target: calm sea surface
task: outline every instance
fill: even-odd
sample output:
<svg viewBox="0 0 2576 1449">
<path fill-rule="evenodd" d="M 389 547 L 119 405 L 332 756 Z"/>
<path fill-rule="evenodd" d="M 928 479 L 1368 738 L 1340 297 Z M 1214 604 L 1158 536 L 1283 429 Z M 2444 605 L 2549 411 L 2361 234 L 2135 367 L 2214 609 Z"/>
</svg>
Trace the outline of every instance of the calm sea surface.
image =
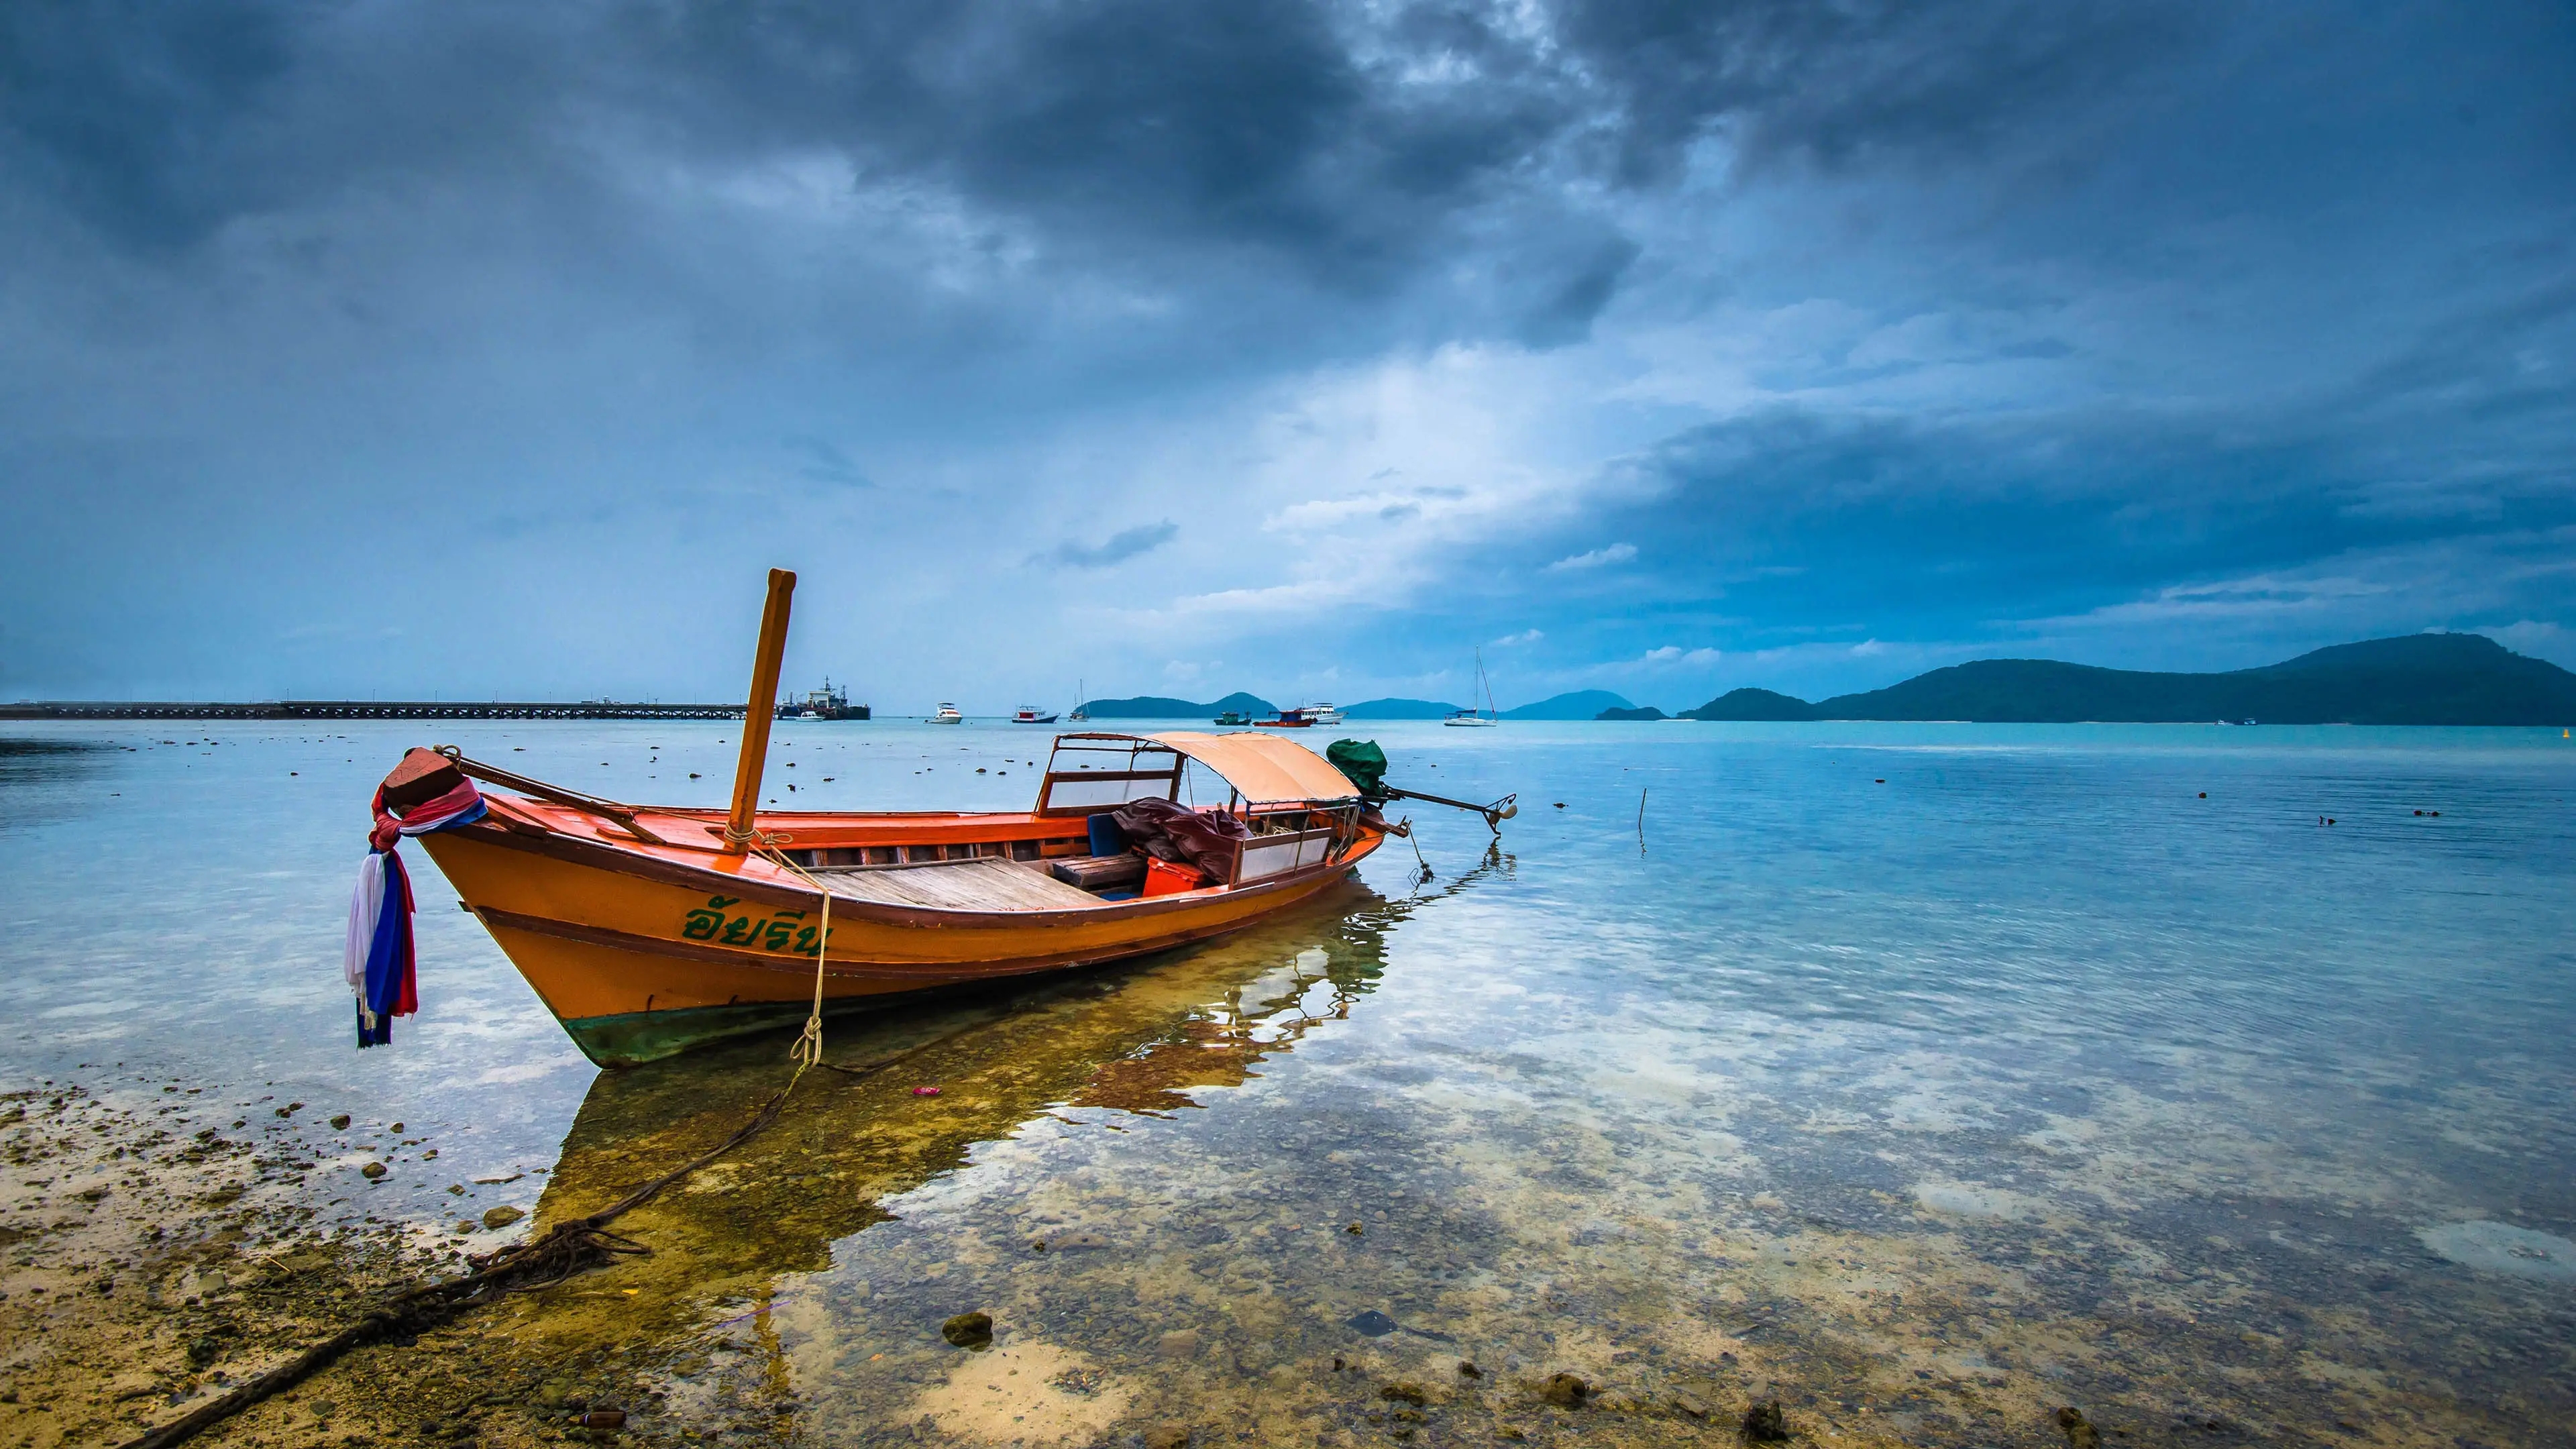
<svg viewBox="0 0 2576 1449">
<path fill-rule="evenodd" d="M 1651 1443 L 1767 1392 L 1807 1426 L 1928 1443 L 2060 1443 L 2049 1407 L 2075 1403 L 2130 1442 L 2571 1443 L 2576 1408 L 2576 747 L 2554 731 L 1848 725 L 1509 725 L 1488 732 L 1352 722 L 1388 748 L 1394 782 L 1459 797 L 1521 796 L 1498 844 L 1473 817 L 1417 807 L 1421 853 L 1391 841 L 1342 899 L 1220 943 L 996 1000 L 832 1026 L 836 1057 L 942 1038 L 894 1083 L 818 1088 L 767 1148 L 654 1210 L 618 1340 L 671 1416 L 734 1425 L 762 1398 L 813 1442 L 1075 1442 L 1173 1417 L 1293 1443 L 1568 1435 Z M 783 1078 L 780 1040 L 604 1075 L 582 1060 L 416 846 L 422 1011 L 386 1050 L 355 1051 L 338 955 L 372 787 L 406 745 L 435 741 L 591 792 L 650 802 L 720 804 L 732 765 L 727 724 L 0 726 L 0 1079 L 141 1094 L 180 1084 L 219 1114 L 291 1096 L 331 1214 L 452 1219 L 451 1183 L 526 1173 L 466 1201 L 587 1212 Z M 1024 809 L 1045 731 L 855 722 L 783 726 L 769 771 L 790 806 Z M 394 1120 L 441 1152 L 367 1188 L 352 1170 Z M 1577 1371 L 1609 1396 L 1588 1414 L 1533 1407 L 1531 1383 Z M 1000 1347 L 968 1356 L 938 1341 L 939 1321 L 971 1308 L 994 1315 Z M 1426 1406 L 1376 1394 L 1390 1380 L 1428 1384 Z"/>
</svg>

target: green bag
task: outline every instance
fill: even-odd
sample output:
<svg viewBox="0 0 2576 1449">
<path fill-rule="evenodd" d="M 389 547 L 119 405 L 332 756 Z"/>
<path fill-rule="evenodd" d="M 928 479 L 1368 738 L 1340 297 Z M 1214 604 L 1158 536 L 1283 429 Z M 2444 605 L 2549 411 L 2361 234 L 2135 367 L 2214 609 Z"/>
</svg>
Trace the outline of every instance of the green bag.
<svg viewBox="0 0 2576 1449">
<path fill-rule="evenodd" d="M 1384 780 L 1388 765 L 1385 754 L 1374 741 L 1344 739 L 1336 741 L 1327 748 L 1326 757 L 1359 791 L 1363 799 L 1372 805 L 1383 804 L 1387 798 Z"/>
</svg>

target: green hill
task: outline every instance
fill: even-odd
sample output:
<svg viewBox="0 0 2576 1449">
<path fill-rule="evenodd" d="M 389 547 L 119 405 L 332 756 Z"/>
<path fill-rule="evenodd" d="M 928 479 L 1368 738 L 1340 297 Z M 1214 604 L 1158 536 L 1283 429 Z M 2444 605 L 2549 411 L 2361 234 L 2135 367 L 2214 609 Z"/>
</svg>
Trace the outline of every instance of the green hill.
<svg viewBox="0 0 2576 1449">
<path fill-rule="evenodd" d="M 1660 721 L 1668 718 L 1660 708 L 1648 706 L 1623 708 L 1615 707 L 1602 710 L 1594 719 L 1601 721 L 1644 722 Z"/>
<path fill-rule="evenodd" d="M 1746 687 L 1736 689 L 1694 710 L 1683 711 L 1678 718 L 1735 721 L 1793 721 L 1818 719 L 1815 706 L 1797 698 L 1763 689 Z"/>
<path fill-rule="evenodd" d="M 1595 720 L 1604 710 L 1633 708 L 1630 701 L 1617 694 L 1601 690 L 1585 690 L 1562 694 L 1540 701 L 1501 712 L 1500 718 L 1508 720 L 1545 721 L 1572 720 Z"/>
<path fill-rule="evenodd" d="M 1768 690 L 1739 689 L 1683 714 L 1702 720 L 1850 719 L 2003 722 L 2185 722 L 2252 719 L 2277 724 L 2554 725 L 2576 724 L 2576 673 L 2516 653 L 2479 634 L 2426 634 L 2330 646 L 2279 664 L 2223 673 L 2166 673 L 2114 670 L 2042 660 L 1986 660 L 1935 670 L 1885 689 L 1831 698 L 1812 705 Z"/>
<path fill-rule="evenodd" d="M 1422 720 L 1439 719 L 1456 712 L 1461 707 L 1445 703 L 1405 698 L 1379 698 L 1348 707 L 1344 712 L 1349 720 Z"/>
<path fill-rule="evenodd" d="M 1216 701 L 1204 704 L 1171 697 L 1148 696 L 1088 701 L 1082 711 L 1094 720 L 1117 719 L 1179 719 L 1215 716 L 1232 710 L 1255 716 L 1275 715 L 1275 707 L 1268 702 L 1246 692 L 1236 692 Z"/>
</svg>

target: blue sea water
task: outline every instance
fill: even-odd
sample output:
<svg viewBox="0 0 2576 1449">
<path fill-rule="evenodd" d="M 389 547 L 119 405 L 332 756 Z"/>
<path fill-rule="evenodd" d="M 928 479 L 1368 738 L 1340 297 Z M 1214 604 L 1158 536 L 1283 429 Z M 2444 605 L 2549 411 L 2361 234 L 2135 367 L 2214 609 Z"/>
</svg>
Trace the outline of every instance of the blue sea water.
<svg viewBox="0 0 2576 1449">
<path fill-rule="evenodd" d="M 1132 999 L 1179 992 L 1194 1025 L 1142 1053 L 1250 1043 L 1249 1068 L 1175 1086 L 1181 1108 L 1147 1114 L 1096 1075 L 981 1134 L 760 1288 L 759 1341 L 807 1414 L 849 1440 L 923 1432 L 963 1442 L 1075 1442 L 1182 1410 L 1287 1443 L 1378 1433 L 1591 1432 L 1652 1443 L 1705 1408 L 1776 1393 L 1809 1425 L 1912 1442 L 2041 1442 L 2047 1405 L 2073 1402 L 2134 1440 L 2565 1443 L 2576 1406 L 2576 748 L 2554 731 L 2104 726 L 1529 724 L 1484 731 L 1353 723 L 1388 749 L 1394 782 L 1461 798 L 1520 797 L 1498 841 L 1474 817 L 1414 806 L 1421 855 L 1394 841 L 1335 920 L 1305 916 L 1105 978 Z M 532 1199 L 581 1119 L 627 1089 L 584 1063 L 417 851 L 423 1010 L 387 1050 L 354 1051 L 337 957 L 372 786 L 405 746 L 435 736 L 527 773 L 622 799 L 718 804 L 733 762 L 725 724 L 489 724 L 0 726 L 0 1029 L 0 1077 L 137 1091 L 184 1083 L 227 1112 L 290 1096 L 440 1144 L 436 1170 L 408 1163 L 377 1190 L 327 1175 L 374 1150 L 355 1137 L 307 1139 L 342 1211 L 439 1218 L 451 1177 L 531 1175 L 473 1200 Z M 789 807 L 1024 807 L 1046 734 L 1003 725 L 801 724 L 781 729 L 769 775 Z M 1566 1370 L 1602 1386 L 1607 1416 L 1523 1422 L 1526 1382 Z M 1328 1356 L 1382 1380 L 1439 1380 L 1426 1408 L 1314 1390 L 1307 1372 Z M 937 1342 L 937 1321 L 971 1302 L 1007 1326 L 996 1353 L 961 1358 Z M 705 1305 L 680 1338 L 741 1334 L 738 1293 Z M 1027 1255 L 1051 1234 L 1091 1250 Z"/>
</svg>

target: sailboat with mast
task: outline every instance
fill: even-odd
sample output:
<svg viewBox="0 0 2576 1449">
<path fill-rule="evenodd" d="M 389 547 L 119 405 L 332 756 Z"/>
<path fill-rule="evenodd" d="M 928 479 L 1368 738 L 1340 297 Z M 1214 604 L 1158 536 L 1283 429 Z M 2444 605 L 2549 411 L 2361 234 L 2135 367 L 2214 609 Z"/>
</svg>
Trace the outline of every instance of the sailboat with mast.
<svg viewBox="0 0 2576 1449">
<path fill-rule="evenodd" d="M 1481 710 L 1473 706 L 1450 713 L 1442 722 L 1447 727 L 1494 727 L 1499 725 L 1499 711 L 1495 708 L 1489 680 L 1481 661 L 1481 649 L 1476 650 L 1476 687 L 1485 700 Z"/>
</svg>

